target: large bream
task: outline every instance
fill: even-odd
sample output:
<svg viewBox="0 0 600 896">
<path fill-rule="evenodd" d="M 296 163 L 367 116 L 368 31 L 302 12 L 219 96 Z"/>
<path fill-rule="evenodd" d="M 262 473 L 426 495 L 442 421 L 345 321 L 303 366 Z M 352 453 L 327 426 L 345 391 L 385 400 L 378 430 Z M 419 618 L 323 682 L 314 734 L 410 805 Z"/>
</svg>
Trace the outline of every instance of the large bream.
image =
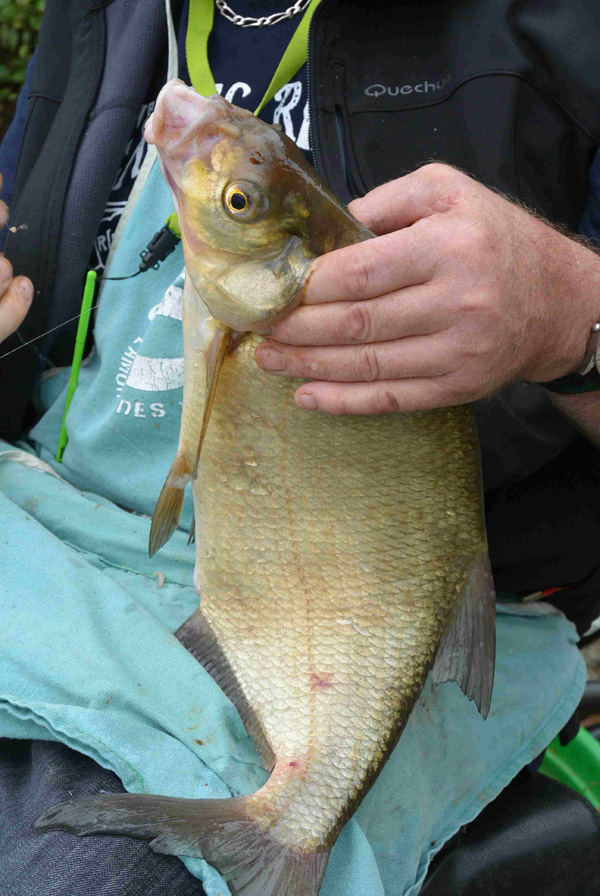
<svg viewBox="0 0 600 896">
<path fill-rule="evenodd" d="M 317 896 L 333 842 L 375 779 L 400 736 L 429 671 L 436 682 L 455 680 L 486 716 L 490 705 L 494 659 L 494 606 L 483 516 L 478 446 L 470 408 L 460 407 L 415 413 L 336 417 L 300 411 L 292 399 L 299 382 L 262 373 L 252 359 L 260 338 L 251 331 L 285 316 L 297 303 L 315 257 L 372 236 L 327 189 L 292 142 L 275 129 L 217 96 L 205 99 L 177 80 L 163 88 L 146 135 L 156 146 L 179 213 L 186 264 L 183 319 L 185 362 L 184 402 L 179 447 L 158 503 L 151 532 L 151 553 L 163 545 L 177 525 L 187 483 L 194 491 L 199 608 L 177 634 L 234 702 L 271 776 L 258 792 L 244 799 L 190 800 L 144 795 L 104 795 L 76 800 L 49 810 L 36 824 L 43 829 L 61 828 L 78 834 L 109 833 L 148 838 L 158 852 L 204 857 L 225 876 L 232 893 L 247 896 Z"/>
</svg>

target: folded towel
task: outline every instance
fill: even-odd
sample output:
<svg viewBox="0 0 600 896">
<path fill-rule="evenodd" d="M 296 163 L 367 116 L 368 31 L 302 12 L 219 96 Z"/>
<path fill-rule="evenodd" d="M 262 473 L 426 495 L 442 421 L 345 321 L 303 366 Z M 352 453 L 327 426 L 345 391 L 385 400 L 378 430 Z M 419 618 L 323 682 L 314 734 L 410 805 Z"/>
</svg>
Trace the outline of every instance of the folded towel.
<svg viewBox="0 0 600 896">
<path fill-rule="evenodd" d="M 124 511 L 100 496 L 81 492 L 61 479 L 34 456 L 0 443 L 0 624 L 2 651 L 0 670 L 0 737 L 60 740 L 117 773 L 128 791 L 200 798 L 246 794 L 258 789 L 267 777 L 234 708 L 213 681 L 171 634 L 198 606 L 192 582 L 194 553 L 181 529 L 155 559 L 146 556 L 150 519 Z M 494 695 L 489 718 L 485 722 L 455 684 L 426 685 L 399 744 L 369 794 L 341 834 L 333 850 L 322 888 L 322 896 L 398 896 L 417 893 L 432 857 L 460 827 L 474 818 L 526 764 L 541 752 L 571 716 L 582 694 L 586 675 L 572 624 L 546 604 L 498 606 L 498 656 Z M 208 896 L 224 896 L 229 891 L 217 872 L 199 859 L 183 858 L 187 868 L 203 882 Z"/>
</svg>

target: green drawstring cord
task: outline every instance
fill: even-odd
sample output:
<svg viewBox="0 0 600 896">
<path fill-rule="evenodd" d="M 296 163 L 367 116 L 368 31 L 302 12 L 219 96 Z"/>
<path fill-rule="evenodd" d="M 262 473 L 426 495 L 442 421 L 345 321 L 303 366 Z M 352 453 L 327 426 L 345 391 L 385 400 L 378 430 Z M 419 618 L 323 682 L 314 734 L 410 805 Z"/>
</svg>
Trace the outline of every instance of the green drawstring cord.
<svg viewBox="0 0 600 896">
<path fill-rule="evenodd" d="M 186 55 L 191 83 L 194 89 L 200 94 L 207 97 L 218 92 L 215 83 L 208 59 L 208 42 L 213 25 L 214 13 L 214 0 L 190 0 L 186 41 Z M 308 53 L 308 33 L 311 20 L 320 0 L 311 0 L 282 57 L 262 99 L 253 115 L 258 115 L 266 105 L 284 85 L 288 83 L 306 62 Z M 169 228 L 180 236 L 180 229 L 177 215 L 175 211 L 167 221 Z"/>
<path fill-rule="evenodd" d="M 79 373 L 84 350 L 89 323 L 97 276 L 96 271 L 88 271 L 86 278 L 80 316 L 76 336 L 72 367 L 68 385 L 67 394 L 59 439 L 57 454 L 57 461 L 62 463 L 62 456 L 68 440 L 66 429 L 66 418 L 78 381 Z"/>
<path fill-rule="evenodd" d="M 89 327 L 90 316 L 97 278 L 96 271 L 88 271 L 86 278 L 74 350 L 71 372 L 69 380 L 56 457 L 58 462 L 62 462 L 63 453 L 68 441 L 68 437 L 66 429 L 66 418 L 78 381 L 81 364 Z M 125 280 L 130 279 L 151 268 L 156 268 L 160 262 L 173 252 L 181 237 L 178 226 L 177 216 L 174 212 L 167 220 L 162 229 L 156 233 L 146 248 L 141 254 L 142 259 L 138 270 L 133 274 L 121 277 L 99 277 L 103 280 Z"/>
</svg>

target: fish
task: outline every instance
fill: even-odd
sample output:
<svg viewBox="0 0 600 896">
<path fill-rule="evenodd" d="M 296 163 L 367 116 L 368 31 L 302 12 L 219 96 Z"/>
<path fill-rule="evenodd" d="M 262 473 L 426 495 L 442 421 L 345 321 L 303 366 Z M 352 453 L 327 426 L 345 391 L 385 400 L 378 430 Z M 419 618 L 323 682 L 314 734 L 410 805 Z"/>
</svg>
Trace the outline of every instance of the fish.
<svg viewBox="0 0 600 896">
<path fill-rule="evenodd" d="M 253 360 L 261 329 L 285 317 L 301 302 L 309 276 L 323 254 L 374 237 L 327 188 L 292 141 L 278 130 L 218 96 L 205 98 L 177 79 L 163 87 L 145 137 L 155 145 L 179 215 L 185 261 L 184 312 L 184 397 L 179 445 L 154 512 L 149 549 L 156 552 L 177 528 L 186 486 L 191 483 L 195 510 L 195 581 L 201 605 L 176 633 L 234 704 L 270 777 L 255 794 L 220 800 L 177 799 L 157 795 L 111 794 L 76 799 L 47 810 L 34 825 L 40 831 L 60 829 L 77 834 L 117 834 L 149 839 L 156 852 L 205 858 L 223 875 L 233 896 L 317 896 L 336 837 L 375 781 L 399 739 L 428 675 L 437 683 L 454 680 L 487 718 L 493 689 L 495 642 L 494 590 L 487 548 L 477 433 L 470 406 L 369 416 L 305 413 L 294 405 L 293 394 L 301 381 L 264 374 Z"/>
</svg>

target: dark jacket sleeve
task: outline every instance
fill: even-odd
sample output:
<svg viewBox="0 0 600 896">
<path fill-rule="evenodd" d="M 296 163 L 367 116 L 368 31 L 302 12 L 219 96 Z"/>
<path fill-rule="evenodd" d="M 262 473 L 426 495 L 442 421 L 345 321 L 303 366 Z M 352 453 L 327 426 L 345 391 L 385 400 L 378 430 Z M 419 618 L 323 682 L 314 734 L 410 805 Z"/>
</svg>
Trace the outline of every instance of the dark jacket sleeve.
<svg viewBox="0 0 600 896">
<path fill-rule="evenodd" d="M 600 149 L 596 154 L 594 161 L 590 170 L 589 181 L 589 189 L 587 203 L 582 218 L 579 229 L 582 234 L 591 238 L 597 247 L 600 247 Z"/>
<path fill-rule="evenodd" d="M 0 192 L 0 199 L 10 207 L 13 193 L 14 182 L 18 158 L 26 122 L 27 104 L 33 64 L 33 57 L 27 68 L 25 84 L 19 94 L 15 115 L 0 145 L 0 175 L 2 175 L 3 183 Z M 0 230 L 0 251 L 4 250 L 8 231 L 6 226 Z"/>
</svg>

